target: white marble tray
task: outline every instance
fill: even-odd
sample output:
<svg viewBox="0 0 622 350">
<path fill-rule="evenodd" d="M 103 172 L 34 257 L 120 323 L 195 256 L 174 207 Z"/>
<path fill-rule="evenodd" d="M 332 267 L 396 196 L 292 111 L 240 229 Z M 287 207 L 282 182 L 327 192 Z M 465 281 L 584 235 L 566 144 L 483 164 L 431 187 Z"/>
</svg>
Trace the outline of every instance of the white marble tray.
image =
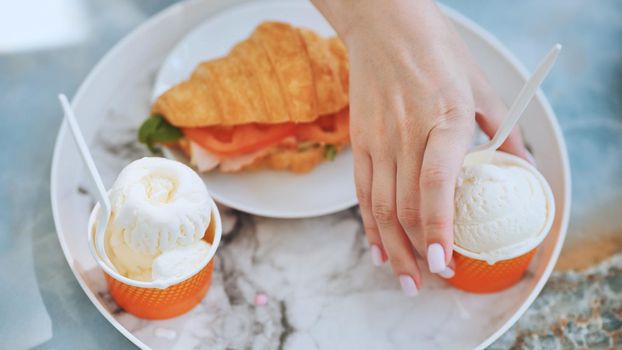
<svg viewBox="0 0 622 350">
<path fill-rule="evenodd" d="M 502 293 L 487 295 L 468 294 L 453 289 L 431 276 L 425 276 L 425 285 L 418 298 L 410 299 L 402 296 L 396 279 L 388 268 L 373 268 L 368 255 L 358 213 L 355 209 L 313 219 L 297 220 L 275 220 L 224 210 L 225 236 L 217 257 L 213 285 L 207 296 L 199 306 L 184 316 L 167 321 L 144 321 L 122 312 L 109 298 L 101 272 L 87 250 L 86 221 L 93 202 L 88 181 L 77 152 L 65 126 L 59 132 L 52 165 L 51 194 L 54 218 L 59 239 L 66 258 L 79 283 L 97 308 L 116 328 L 141 348 L 273 348 L 296 349 L 430 348 L 447 349 L 485 347 L 511 326 L 539 293 L 557 258 L 567 227 L 570 197 L 569 169 L 563 140 L 553 112 L 541 93 L 528 109 L 522 121 L 525 136 L 554 192 L 558 208 L 553 230 L 542 246 L 526 277 L 519 285 Z M 201 1 L 179 2 L 148 21 L 124 39 L 102 59 L 81 86 L 73 101 L 74 108 L 108 187 L 122 167 L 130 161 L 147 153 L 136 141 L 136 128 L 147 114 L 154 76 L 164 57 L 185 33 L 209 16 L 237 1 Z M 466 19 L 447 10 L 503 99 L 510 102 L 524 81 L 525 71 L 497 41 Z M 267 293 L 268 305 L 256 306 L 253 301 L 257 292 Z"/>
</svg>

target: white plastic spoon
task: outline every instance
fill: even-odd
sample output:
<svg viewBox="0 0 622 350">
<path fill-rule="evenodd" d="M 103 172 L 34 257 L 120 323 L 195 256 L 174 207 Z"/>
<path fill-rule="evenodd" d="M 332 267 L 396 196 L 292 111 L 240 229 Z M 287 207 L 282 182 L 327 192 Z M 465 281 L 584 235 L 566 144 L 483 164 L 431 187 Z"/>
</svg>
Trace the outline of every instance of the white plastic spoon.
<svg viewBox="0 0 622 350">
<path fill-rule="evenodd" d="M 109 219 L 111 214 L 111 205 L 100 175 L 95 165 L 89 150 L 75 117 L 72 109 L 67 98 L 64 94 L 59 94 L 58 97 L 71 130 L 74 139 L 77 145 L 83 160 L 97 189 L 96 195 L 100 205 L 100 216 L 95 235 L 95 244 L 96 252 L 100 257 L 111 269 L 116 270 L 106 253 L 104 247 L 104 237 Z"/>
<path fill-rule="evenodd" d="M 545 56 L 532 75 L 520 91 L 510 108 L 506 117 L 492 139 L 487 143 L 478 146 L 465 156 L 464 164 L 486 163 L 491 161 L 495 151 L 500 147 L 509 135 L 513 128 L 520 118 L 527 107 L 543 81 L 556 61 L 561 48 L 561 44 L 556 44 Z"/>
</svg>

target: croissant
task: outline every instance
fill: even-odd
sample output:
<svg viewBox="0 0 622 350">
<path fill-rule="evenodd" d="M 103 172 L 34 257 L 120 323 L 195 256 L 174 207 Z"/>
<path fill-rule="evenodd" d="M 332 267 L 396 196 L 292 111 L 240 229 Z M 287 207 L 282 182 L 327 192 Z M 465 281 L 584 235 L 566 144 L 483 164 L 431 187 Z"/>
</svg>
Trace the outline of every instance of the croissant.
<svg viewBox="0 0 622 350">
<path fill-rule="evenodd" d="M 161 114 L 173 125 L 179 127 L 192 127 L 237 125 L 249 123 L 275 124 L 288 122 L 303 123 L 312 122 L 321 116 L 334 114 L 348 106 L 348 75 L 349 67 L 346 49 L 338 38 L 322 38 L 311 30 L 296 28 L 286 23 L 276 22 L 264 22 L 257 27 L 250 37 L 234 46 L 226 56 L 199 64 L 189 79 L 169 89 L 158 98 L 152 108 L 153 114 Z"/>
</svg>

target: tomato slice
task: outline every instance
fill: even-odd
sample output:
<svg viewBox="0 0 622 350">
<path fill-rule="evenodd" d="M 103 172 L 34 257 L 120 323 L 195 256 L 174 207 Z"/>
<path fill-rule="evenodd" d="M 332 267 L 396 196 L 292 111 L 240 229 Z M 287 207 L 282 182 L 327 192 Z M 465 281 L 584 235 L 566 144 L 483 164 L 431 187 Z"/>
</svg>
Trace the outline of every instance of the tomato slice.
<svg viewBox="0 0 622 350">
<path fill-rule="evenodd" d="M 227 157 L 235 156 L 248 153 L 273 145 L 277 144 L 287 137 L 294 135 L 296 129 L 296 125 L 292 123 L 276 124 L 272 125 L 268 124 L 258 124 L 253 123 L 229 127 L 218 126 L 206 127 L 182 128 L 182 131 L 186 137 L 209 151 L 217 155 Z"/>
<path fill-rule="evenodd" d="M 349 111 L 347 107 L 339 112 L 333 115 L 322 116 L 312 123 L 303 124 L 299 124 L 296 130 L 296 137 L 301 141 L 312 141 L 330 144 L 340 144 L 348 142 L 349 138 Z"/>
<path fill-rule="evenodd" d="M 181 128 L 185 137 L 196 143 L 210 152 L 221 157 L 231 157 L 253 152 L 263 148 L 278 144 L 289 136 L 296 136 L 298 141 L 310 141 L 328 144 L 343 144 L 349 140 L 349 113 L 347 107 L 345 109 L 333 115 L 322 116 L 312 123 L 297 124 L 293 123 L 271 124 L 261 124 L 255 123 L 232 126 L 220 126 Z"/>
</svg>

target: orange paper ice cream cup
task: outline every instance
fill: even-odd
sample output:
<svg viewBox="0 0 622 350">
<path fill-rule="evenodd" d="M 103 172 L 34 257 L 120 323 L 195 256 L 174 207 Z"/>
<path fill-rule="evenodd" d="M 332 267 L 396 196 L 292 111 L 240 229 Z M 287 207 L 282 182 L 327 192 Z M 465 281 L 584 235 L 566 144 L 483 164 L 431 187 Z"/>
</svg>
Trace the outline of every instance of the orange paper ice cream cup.
<svg viewBox="0 0 622 350">
<path fill-rule="evenodd" d="M 469 292 L 478 293 L 490 293 L 500 291 L 508 288 L 518 283 L 526 271 L 535 253 L 537 248 L 535 248 L 524 254 L 513 258 L 497 261 L 491 264 L 487 261 L 474 258 L 458 253 L 454 246 L 454 253 L 453 257 L 455 265 L 455 274 L 453 278 L 447 280 L 448 283 L 455 287 Z"/>
<path fill-rule="evenodd" d="M 215 254 L 220 242 L 222 234 L 222 227 L 221 220 L 217 206 L 211 200 L 211 218 L 209 226 L 205 233 L 203 239 L 211 245 L 208 254 L 200 264 L 186 275 L 164 281 L 142 282 L 125 277 L 109 266 L 100 258 L 94 246 L 93 238 L 96 215 L 99 209 L 99 204 L 95 206 L 89 220 L 89 244 L 92 254 L 104 272 L 104 276 L 111 296 L 119 306 L 129 313 L 144 319 L 165 319 L 175 317 L 184 314 L 201 302 L 210 287 L 214 265 Z"/>
<path fill-rule="evenodd" d="M 454 276 L 446 281 L 451 285 L 462 290 L 475 293 L 488 293 L 497 292 L 508 288 L 519 282 L 527 270 L 531 261 L 535 254 L 538 247 L 548 234 L 553 224 L 555 213 L 555 207 L 553 193 L 544 177 L 532 165 L 521 158 L 502 152 L 495 152 L 495 158 L 512 163 L 531 170 L 542 185 L 548 205 L 547 219 L 540 233 L 532 239 L 517 246 L 504 256 L 497 256 L 493 258 L 489 255 L 476 253 L 463 248 L 457 244 L 453 245 Z"/>
</svg>

